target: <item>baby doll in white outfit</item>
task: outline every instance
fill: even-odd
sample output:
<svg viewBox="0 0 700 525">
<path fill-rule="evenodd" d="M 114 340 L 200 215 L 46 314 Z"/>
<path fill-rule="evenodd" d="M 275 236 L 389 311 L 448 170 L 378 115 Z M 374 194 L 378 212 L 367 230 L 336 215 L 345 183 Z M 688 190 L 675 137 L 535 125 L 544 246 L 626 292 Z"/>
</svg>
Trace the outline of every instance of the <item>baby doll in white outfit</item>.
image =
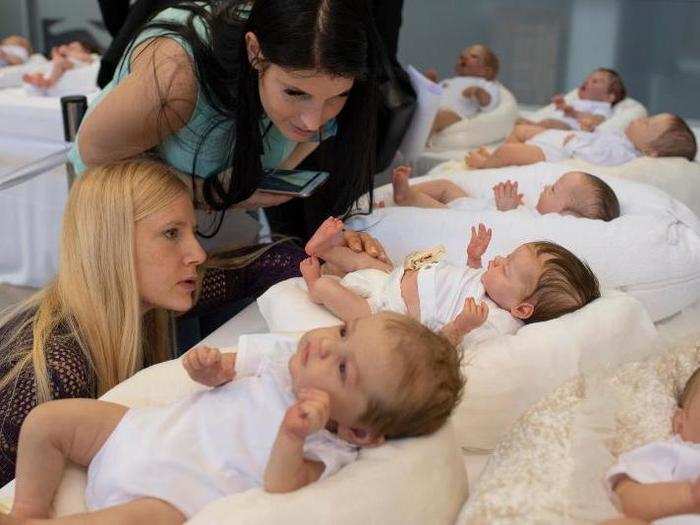
<svg viewBox="0 0 700 525">
<path fill-rule="evenodd" d="M 17 65 L 21 65 L 28 61 L 32 51 L 31 43 L 24 37 L 17 35 L 13 35 L 0 40 L 0 67 Z"/>
<path fill-rule="evenodd" d="M 620 507 L 626 518 L 611 520 L 607 524 L 641 523 L 652 522 L 656 524 L 672 525 L 695 524 L 700 523 L 700 394 L 700 368 L 691 375 L 681 395 L 672 422 L 674 436 L 669 439 L 648 444 L 623 454 L 618 459 L 618 463 L 609 470 L 606 476 L 608 487 L 617 497 Z"/>
<path fill-rule="evenodd" d="M 338 326 L 313 330 L 299 338 L 269 334 L 241 337 L 237 353 L 222 353 L 216 349 L 201 346 L 188 352 L 181 361 L 192 380 L 210 387 L 168 405 L 134 408 L 92 399 L 69 399 L 42 403 L 29 414 L 22 427 L 19 443 L 14 504 L 10 516 L 0 514 L 0 525 L 6 525 L 47 518 L 66 460 L 89 467 L 85 501 L 91 513 L 55 520 L 73 523 L 182 523 L 215 499 L 261 486 L 270 492 L 291 492 L 329 475 L 356 459 L 358 447 L 378 446 L 388 439 L 431 434 L 443 425 L 460 399 L 464 383 L 460 365 L 460 353 L 444 338 L 406 316 L 385 312 Z"/>
<path fill-rule="evenodd" d="M 590 268 L 569 251 L 554 243 L 538 242 L 523 244 L 506 257 L 497 257 L 488 263 L 487 269 L 482 268 L 482 256 L 490 243 L 491 231 L 482 224 L 471 230 L 471 238 L 467 248 L 467 268 L 458 267 L 441 260 L 440 250 L 430 250 L 409 256 L 401 267 L 395 268 L 377 261 L 362 261 L 370 257 L 355 253 L 340 244 L 342 237 L 342 222 L 329 217 L 305 247 L 311 257 L 301 262 L 301 272 L 308 286 L 311 298 L 345 321 L 366 317 L 378 311 L 389 310 L 406 314 L 435 331 L 440 331 L 457 346 L 464 336 L 484 323 L 491 309 L 501 312 L 509 318 L 525 322 L 548 320 L 578 309 L 600 296 L 597 279 Z M 318 258 L 327 262 L 321 267 Z"/>
<path fill-rule="evenodd" d="M 694 134 L 685 121 L 676 115 L 663 113 L 654 116 L 638 118 L 631 122 L 623 132 L 613 131 L 569 131 L 550 129 L 535 125 L 520 124 L 516 126 L 506 142 L 492 153 L 485 148 L 479 148 L 468 155 L 466 161 L 469 166 L 475 169 L 494 168 L 517 165 L 526 165 L 544 161 L 555 162 L 570 158 L 577 158 L 593 164 L 611 166 L 626 163 L 642 155 L 653 157 L 683 157 L 692 161 L 697 153 L 697 146 Z"/>
<path fill-rule="evenodd" d="M 626 90 L 621 76 L 614 70 L 606 68 L 599 68 L 588 75 L 578 90 L 578 98 L 568 103 L 562 94 L 557 94 L 552 97 L 552 101 L 558 113 L 557 118 L 547 119 L 536 122 L 525 119 L 519 119 L 516 124 L 532 124 L 551 129 L 567 129 L 592 131 L 601 123 L 612 116 L 614 106 L 626 98 Z"/>
<path fill-rule="evenodd" d="M 578 171 L 564 173 L 554 184 L 545 186 L 533 211 L 540 214 L 556 213 L 597 220 L 610 221 L 620 216 L 619 202 L 611 187 L 601 179 L 589 173 Z M 445 208 L 477 210 L 492 206 L 490 202 L 470 197 L 466 191 L 449 179 L 436 179 L 411 185 L 408 181 L 412 169 L 407 166 L 400 166 L 393 171 L 392 180 L 394 201 L 399 206 L 411 206 L 425 208 Z M 518 193 L 518 182 L 505 181 L 493 187 L 496 208 L 501 211 L 507 211 L 523 205 L 523 194 Z"/>
<path fill-rule="evenodd" d="M 455 66 L 455 77 L 443 80 L 441 84 L 443 91 L 441 106 L 436 115 L 432 131 L 437 132 L 465 118 L 469 118 L 480 112 L 491 112 L 500 104 L 500 84 L 496 79 L 499 69 L 499 60 L 495 53 L 485 45 L 476 44 L 462 50 Z M 437 83 L 437 72 L 433 70 L 427 70 L 426 76 Z"/>
<path fill-rule="evenodd" d="M 67 44 L 56 46 L 51 50 L 51 62 L 42 67 L 37 71 L 23 75 L 22 80 L 33 93 L 43 93 L 55 86 L 67 71 L 92 64 L 97 59 L 96 49 L 87 43 L 79 41 L 74 41 Z"/>
</svg>

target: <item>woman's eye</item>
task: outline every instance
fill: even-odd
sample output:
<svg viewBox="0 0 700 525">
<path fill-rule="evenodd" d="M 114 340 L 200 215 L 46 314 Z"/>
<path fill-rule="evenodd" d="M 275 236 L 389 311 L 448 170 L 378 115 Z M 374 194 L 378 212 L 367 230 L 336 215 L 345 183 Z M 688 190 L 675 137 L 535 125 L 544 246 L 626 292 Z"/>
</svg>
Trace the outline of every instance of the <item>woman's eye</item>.
<svg viewBox="0 0 700 525">
<path fill-rule="evenodd" d="M 307 94 L 301 91 L 288 88 L 284 90 L 284 93 L 289 96 L 296 97 L 300 97 L 305 95 Z"/>
<path fill-rule="evenodd" d="M 339 327 L 339 334 L 341 337 L 345 337 L 347 332 L 346 327 L 347 326 L 343 325 Z"/>
<path fill-rule="evenodd" d="M 340 376 L 342 380 L 345 380 L 346 374 L 346 365 L 344 361 L 341 361 L 338 366 Z"/>
<path fill-rule="evenodd" d="M 170 228 L 172 229 L 165 230 L 163 233 L 165 237 L 172 240 L 172 239 L 176 239 L 178 236 L 178 232 L 177 228 Z"/>
</svg>

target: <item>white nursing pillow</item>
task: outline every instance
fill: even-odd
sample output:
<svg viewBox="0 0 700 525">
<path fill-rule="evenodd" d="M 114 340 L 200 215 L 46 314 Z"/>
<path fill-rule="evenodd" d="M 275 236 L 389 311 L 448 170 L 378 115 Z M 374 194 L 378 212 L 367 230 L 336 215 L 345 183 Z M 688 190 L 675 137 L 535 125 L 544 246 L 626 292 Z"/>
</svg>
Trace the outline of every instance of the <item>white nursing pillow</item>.
<svg viewBox="0 0 700 525">
<path fill-rule="evenodd" d="M 537 523 L 596 523 L 617 515 L 604 486 L 604 475 L 620 454 L 655 440 L 666 439 L 671 435 L 671 419 L 676 406 L 676 400 L 689 376 L 700 364 L 700 346 L 694 345 L 682 346 L 649 361 L 628 364 L 616 370 L 584 374 L 570 381 L 534 405 L 501 440 L 475 486 L 457 521 L 457 525 L 467 525 L 497 522 L 504 524 Z"/>
<path fill-rule="evenodd" d="M 481 450 L 492 450 L 498 439 L 523 412 L 529 406 L 558 385 L 582 371 L 604 365 L 609 366 L 640 358 L 652 352 L 657 342 L 657 333 L 643 306 L 629 295 L 611 290 L 598 299 L 580 310 L 553 320 L 524 326 L 513 335 L 503 335 L 466 347 L 463 368 L 467 383 L 463 399 L 453 416 L 458 443 L 463 447 Z M 304 330 L 341 323 L 329 311 L 310 300 L 303 279 L 295 278 L 274 285 L 258 299 L 258 306 L 271 331 L 287 331 Z"/>
<path fill-rule="evenodd" d="M 612 116 L 600 124 L 596 129 L 609 131 L 616 130 L 624 130 L 634 119 L 647 116 L 647 110 L 641 103 L 631 97 L 627 97 L 612 107 L 613 112 Z M 560 116 L 553 104 L 550 104 L 532 113 L 526 112 L 522 115 L 531 120 L 536 121 L 553 118 L 559 118 Z M 578 92 L 578 87 L 565 95 L 565 99 L 568 103 L 579 99 Z"/>
<path fill-rule="evenodd" d="M 449 260 L 457 264 L 465 264 L 465 250 L 470 226 L 482 222 L 494 228 L 494 234 L 485 258 L 510 252 L 522 243 L 542 239 L 557 242 L 585 260 L 592 268 L 604 287 L 621 289 L 633 295 L 645 305 L 654 321 L 670 316 L 696 301 L 700 295 L 700 221 L 686 206 L 657 189 L 647 185 L 601 175 L 614 189 L 620 201 L 623 216 L 610 222 L 597 221 L 553 214 L 541 216 L 519 209 L 501 213 L 494 208 L 477 211 L 443 210 L 391 207 L 376 210 L 372 215 L 355 217 L 349 223 L 351 227 L 361 230 L 366 229 L 384 244 L 392 260 L 399 260 L 411 251 L 442 243 L 446 246 Z M 561 164 L 541 163 L 529 166 L 475 171 L 464 169 L 464 163 L 453 162 L 440 165 L 423 178 L 412 179 L 416 182 L 437 178 L 449 178 L 476 197 L 492 195 L 492 185 L 507 179 L 518 181 L 526 202 L 535 203 L 542 186 L 553 181 L 572 167 Z M 391 204 L 391 187 L 386 185 L 375 192 L 375 199 Z"/>
<path fill-rule="evenodd" d="M 510 133 L 518 116 L 517 102 L 512 93 L 501 85 L 500 90 L 500 104 L 493 111 L 486 113 L 478 113 L 473 117 L 464 119 L 433 135 L 428 142 L 427 151 L 441 151 L 466 149 L 480 146 L 502 140 Z"/>
<path fill-rule="evenodd" d="M 452 524 L 468 493 L 466 473 L 455 439 L 452 425 L 448 423 L 436 433 L 426 437 L 391 441 L 380 447 L 361 451 L 359 460 L 330 477 L 290 494 L 269 494 L 260 489 L 251 490 L 215 501 L 200 511 L 188 523 L 208 525 L 233 523 L 278 524 L 324 524 L 328 523 L 354 525 L 361 523 L 411 524 L 420 525 L 425 523 Z M 188 378 L 179 359 L 147 368 L 105 394 L 102 399 L 131 406 L 143 406 L 165 403 L 204 388 Z M 85 512 L 83 496 L 86 483 L 85 469 L 69 466 L 54 501 L 55 516 Z M 11 487 L 2 492 L 11 493 Z"/>
<path fill-rule="evenodd" d="M 618 166 L 600 166 L 591 164 L 579 159 L 569 159 L 561 162 L 562 164 L 600 176 L 613 177 L 648 184 L 663 191 L 684 204 L 700 218 L 700 163 L 679 157 L 657 158 L 643 156 Z"/>
</svg>

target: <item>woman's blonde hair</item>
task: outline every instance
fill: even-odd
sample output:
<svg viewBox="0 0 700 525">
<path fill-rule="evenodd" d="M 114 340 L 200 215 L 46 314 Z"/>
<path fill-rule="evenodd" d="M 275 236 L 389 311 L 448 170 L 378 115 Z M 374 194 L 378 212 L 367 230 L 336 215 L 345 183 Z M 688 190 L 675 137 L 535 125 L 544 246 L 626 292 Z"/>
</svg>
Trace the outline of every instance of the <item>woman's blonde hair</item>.
<svg viewBox="0 0 700 525">
<path fill-rule="evenodd" d="M 188 188 L 167 165 L 151 160 L 132 160 L 92 168 L 72 187 L 64 213 L 60 243 L 59 268 L 57 277 L 48 285 L 0 320 L 0 326 L 15 323 L 0 345 L 0 364 L 12 365 L 12 369 L 0 382 L 0 390 L 17 378 L 31 364 L 36 379 L 37 403 L 51 399 L 51 388 L 45 352 L 51 338 L 59 327 L 67 328 L 67 336 L 75 339 L 96 377 L 95 390 L 100 395 L 132 375 L 147 363 L 159 362 L 169 357 L 169 316 L 165 310 L 151 310 L 145 317 L 142 313 L 135 268 L 135 226 L 137 222 L 167 207 L 180 196 L 188 193 Z M 32 338 L 26 337 L 31 329 Z"/>
</svg>

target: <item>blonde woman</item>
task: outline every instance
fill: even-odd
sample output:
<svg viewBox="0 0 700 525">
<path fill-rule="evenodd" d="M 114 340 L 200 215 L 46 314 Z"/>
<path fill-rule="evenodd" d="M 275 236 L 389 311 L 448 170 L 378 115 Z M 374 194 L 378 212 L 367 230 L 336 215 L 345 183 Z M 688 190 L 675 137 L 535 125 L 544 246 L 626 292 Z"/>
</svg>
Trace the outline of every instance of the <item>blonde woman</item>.
<svg viewBox="0 0 700 525">
<path fill-rule="evenodd" d="M 247 252 L 222 268 L 200 269 L 206 256 L 195 236 L 195 219 L 191 196 L 187 188 L 170 167 L 154 161 L 135 160 L 92 168 L 73 186 L 64 214 L 60 246 L 59 270 L 56 279 L 0 321 L 0 487 L 13 478 L 17 443 L 22 422 L 33 406 L 50 399 L 99 396 L 143 367 L 169 358 L 168 311 L 183 312 L 190 311 L 199 296 L 200 306 L 210 307 L 243 295 L 256 295 L 278 280 L 298 274 L 298 264 L 305 256 L 304 251 L 288 242 Z M 369 238 L 351 234 L 348 240 L 354 245 L 371 245 L 375 251 L 378 245 Z"/>
</svg>

